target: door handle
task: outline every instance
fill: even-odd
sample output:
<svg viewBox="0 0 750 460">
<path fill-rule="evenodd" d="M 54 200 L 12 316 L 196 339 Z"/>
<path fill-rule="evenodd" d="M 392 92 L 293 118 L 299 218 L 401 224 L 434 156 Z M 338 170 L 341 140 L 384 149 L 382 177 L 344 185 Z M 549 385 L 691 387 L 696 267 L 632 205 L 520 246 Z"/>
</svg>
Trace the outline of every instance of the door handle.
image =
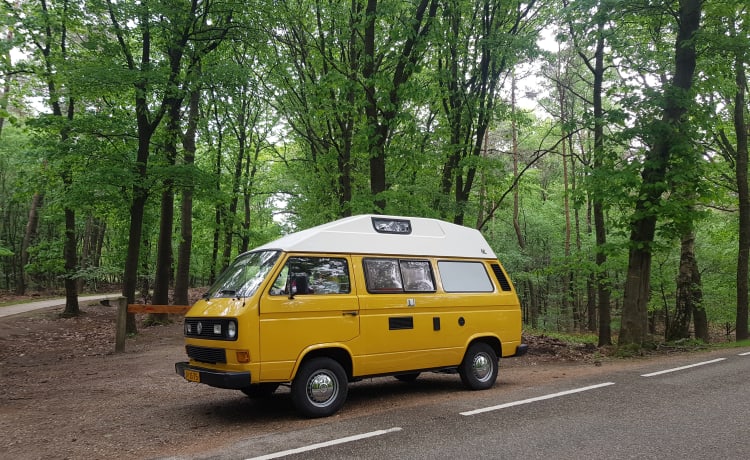
<svg viewBox="0 0 750 460">
<path fill-rule="evenodd" d="M 344 311 L 343 314 L 345 316 L 355 316 L 355 318 L 358 314 L 358 312 L 356 311 Z"/>
</svg>

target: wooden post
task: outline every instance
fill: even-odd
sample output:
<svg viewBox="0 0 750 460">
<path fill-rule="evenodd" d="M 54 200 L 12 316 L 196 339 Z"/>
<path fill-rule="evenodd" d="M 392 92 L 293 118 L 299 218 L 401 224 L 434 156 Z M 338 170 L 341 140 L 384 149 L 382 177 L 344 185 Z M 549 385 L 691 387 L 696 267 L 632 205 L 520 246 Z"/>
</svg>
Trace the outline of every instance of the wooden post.
<svg viewBox="0 0 750 460">
<path fill-rule="evenodd" d="M 126 297 L 119 297 L 117 301 L 116 336 L 115 345 L 115 353 L 119 353 L 124 351 L 126 334 L 126 326 L 128 309 L 128 305 Z"/>
</svg>

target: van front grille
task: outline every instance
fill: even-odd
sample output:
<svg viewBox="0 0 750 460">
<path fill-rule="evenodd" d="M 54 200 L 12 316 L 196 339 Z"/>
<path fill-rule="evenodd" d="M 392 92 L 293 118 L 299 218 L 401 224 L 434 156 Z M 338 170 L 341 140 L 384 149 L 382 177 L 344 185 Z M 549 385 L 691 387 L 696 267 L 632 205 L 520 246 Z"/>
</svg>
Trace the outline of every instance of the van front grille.
<svg viewBox="0 0 750 460">
<path fill-rule="evenodd" d="M 188 357 L 197 361 L 214 364 L 219 363 L 226 363 L 226 350 L 222 348 L 212 348 L 187 345 L 186 350 Z"/>
</svg>

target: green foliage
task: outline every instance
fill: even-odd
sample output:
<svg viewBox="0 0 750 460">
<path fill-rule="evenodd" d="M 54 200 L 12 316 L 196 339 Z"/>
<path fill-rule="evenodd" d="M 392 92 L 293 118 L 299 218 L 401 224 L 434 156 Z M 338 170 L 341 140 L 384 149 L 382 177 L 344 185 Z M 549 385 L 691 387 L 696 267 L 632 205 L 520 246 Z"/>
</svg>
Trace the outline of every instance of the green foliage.
<svg viewBox="0 0 750 460">
<path fill-rule="evenodd" d="M 10 82 L 0 148 L 0 288 L 12 289 L 17 277 L 31 199 L 36 192 L 44 196 L 40 224 L 31 238 L 27 272 L 35 286 L 59 285 L 63 271 L 64 209 L 75 211 L 79 261 L 73 276 L 88 283 L 120 281 L 129 238 L 128 229 L 134 184 L 148 192 L 143 230 L 140 277 L 149 282 L 155 266 L 161 193 L 173 185 L 177 210 L 184 188 L 192 192 L 191 282 L 203 286 L 238 252 L 268 242 L 286 232 L 307 228 L 345 215 L 375 212 L 374 200 L 385 199 L 386 213 L 462 219 L 470 227 L 488 221 L 482 230 L 509 273 L 521 297 L 526 319 L 533 304 L 544 332 L 586 330 L 591 277 L 602 275 L 611 293 L 612 327 L 618 329 L 627 265 L 635 202 L 641 197 L 645 155 L 660 136 L 677 136 L 664 179 L 653 185 L 660 198 L 642 211 L 658 221 L 652 252 L 650 311 L 670 315 L 674 305 L 680 234 L 695 225 L 697 258 L 703 280 L 703 304 L 711 324 L 733 326 L 736 302 L 737 221 L 733 155 L 725 148 L 736 141 L 731 111 L 735 89 L 732 53 L 747 48 L 747 33 L 728 31 L 727 12 L 747 15 L 740 2 L 706 3 L 696 91 L 678 98 L 699 103 L 686 117 L 690 127 L 676 134 L 660 122 L 674 52 L 675 24 L 664 5 L 586 0 L 561 5 L 557 2 L 438 2 L 434 18 L 422 37 L 413 36 L 414 1 L 377 1 L 373 60 L 364 59 L 365 2 L 288 1 L 284 2 L 218 2 L 222 9 L 193 16 L 170 1 L 110 3 L 119 24 L 113 24 L 105 2 L 72 3 L 65 18 L 58 2 L 47 2 L 53 14 L 44 15 L 38 2 L 2 3 L 1 31 L 13 27 L 12 42 L 0 41 L 3 58 L 11 45 L 26 53 L 23 61 L 0 63 L 0 80 Z M 160 106 L 166 95 L 182 99 L 179 128 L 185 134 L 188 93 L 201 89 L 195 164 L 187 164 L 182 138 L 177 143 L 177 156 L 172 162 L 165 147 L 175 133 L 167 132 Z M 146 177 L 139 175 L 135 94 L 144 97 L 153 129 Z M 590 70 L 599 33 L 604 41 L 603 115 L 595 119 Z M 372 146 L 384 139 L 386 189 L 376 198 L 371 189 Z M 141 62 L 143 9 L 162 20 L 152 25 L 149 63 L 130 67 L 121 45 L 132 51 L 133 64 Z M 105 226 L 96 263 L 82 261 L 89 217 Z M 607 243 L 597 248 L 592 207 L 595 202 L 603 206 Z M 178 29 L 195 16 L 210 20 L 177 46 Z M 53 45 L 47 59 L 33 40 L 50 39 L 59 46 L 63 23 L 71 38 L 66 49 Z M 538 30 L 555 29 L 559 43 L 542 53 L 537 48 Z M 175 74 L 169 66 L 171 52 L 195 49 L 197 61 L 182 61 Z M 533 98 L 531 111 L 511 106 L 511 77 L 516 78 L 515 100 Z M 417 37 L 412 61 L 404 62 L 404 45 Z M 595 151 L 593 131 L 597 122 L 602 125 L 603 144 Z M 514 227 L 513 193 L 518 193 L 518 232 Z M 178 248 L 180 220 L 176 217 L 172 248 Z M 219 27 L 230 10 L 233 16 L 229 30 Z M 53 115 L 53 102 L 72 108 Z M 607 255 L 606 265 L 596 265 L 597 251 Z M 395 81 L 397 68 L 410 78 Z M 37 35 L 49 24 L 51 37 Z M 532 62 L 533 80 L 523 73 Z M 366 64 L 376 67 L 366 78 Z M 482 15 L 485 4 L 494 15 Z"/>
</svg>

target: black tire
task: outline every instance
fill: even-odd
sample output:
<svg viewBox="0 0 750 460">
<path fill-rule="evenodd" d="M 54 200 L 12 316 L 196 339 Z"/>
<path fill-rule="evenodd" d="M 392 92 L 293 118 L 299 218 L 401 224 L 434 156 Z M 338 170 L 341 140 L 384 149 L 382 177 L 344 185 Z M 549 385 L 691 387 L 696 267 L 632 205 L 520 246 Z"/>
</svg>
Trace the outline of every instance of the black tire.
<svg viewBox="0 0 750 460">
<path fill-rule="evenodd" d="M 279 383 L 262 383 L 258 384 L 255 384 L 245 388 L 240 389 L 244 394 L 251 398 L 256 399 L 266 398 L 272 395 L 276 391 L 279 386 Z"/>
<path fill-rule="evenodd" d="M 336 361 L 329 358 L 321 357 L 311 359 L 303 363 L 299 369 L 291 385 L 291 396 L 294 406 L 303 416 L 311 418 L 324 417 L 334 414 L 343 406 L 348 394 L 348 383 L 346 374 L 342 366 Z"/>
<path fill-rule="evenodd" d="M 399 381 L 407 383 L 411 383 L 415 382 L 420 375 L 419 371 L 414 373 L 412 373 L 398 374 L 394 376 Z"/>
<path fill-rule="evenodd" d="M 470 345 L 458 370 L 463 384 L 470 390 L 483 390 L 491 388 L 495 383 L 498 373 L 498 358 L 493 348 L 487 344 L 482 342 L 478 342 Z"/>
</svg>

